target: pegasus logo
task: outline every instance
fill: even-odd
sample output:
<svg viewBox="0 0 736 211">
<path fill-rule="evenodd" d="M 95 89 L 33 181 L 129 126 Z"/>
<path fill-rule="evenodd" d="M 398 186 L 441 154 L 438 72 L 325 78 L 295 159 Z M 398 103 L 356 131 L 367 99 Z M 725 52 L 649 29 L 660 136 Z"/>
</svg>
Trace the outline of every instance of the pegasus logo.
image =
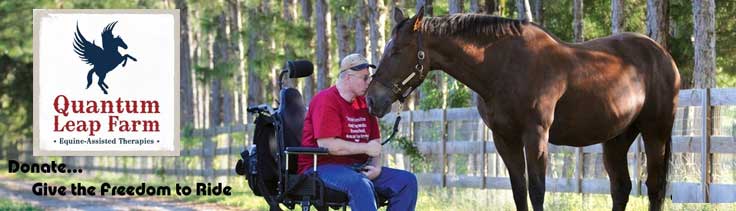
<svg viewBox="0 0 736 211">
<path fill-rule="evenodd" d="M 87 84 L 86 88 L 88 89 L 92 83 L 92 74 L 95 73 L 98 77 L 98 85 L 105 94 L 108 94 L 107 90 L 109 87 L 104 81 L 107 73 L 111 71 L 121 63 L 124 68 L 129 58 L 136 62 L 138 60 L 128 54 L 122 55 L 118 52 L 118 47 L 125 49 L 128 47 L 124 41 L 118 36 L 114 37 L 112 31 L 117 23 L 117 20 L 107 25 L 102 32 L 102 49 L 93 42 L 90 42 L 84 37 L 80 31 L 77 22 L 77 29 L 74 42 L 74 50 L 85 63 L 93 65 L 93 68 L 87 73 Z"/>
</svg>

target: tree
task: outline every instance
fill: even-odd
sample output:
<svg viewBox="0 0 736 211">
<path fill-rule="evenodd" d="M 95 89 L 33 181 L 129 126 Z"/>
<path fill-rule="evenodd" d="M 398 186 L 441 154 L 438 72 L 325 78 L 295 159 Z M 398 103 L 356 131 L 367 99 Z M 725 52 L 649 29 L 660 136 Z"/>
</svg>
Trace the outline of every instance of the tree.
<svg viewBox="0 0 736 211">
<path fill-rule="evenodd" d="M 463 11 L 463 0 L 450 0 L 448 1 L 449 7 L 449 14 L 462 13 Z"/>
<path fill-rule="evenodd" d="M 181 45 L 180 54 L 180 78 L 181 76 L 180 85 L 180 100 L 181 106 L 180 127 L 184 127 L 193 124 L 193 98 L 192 75 L 191 57 L 190 46 L 189 31 L 188 12 L 189 14 L 187 3 L 185 0 L 176 0 L 176 7 L 180 9 L 180 47 Z"/>
<path fill-rule="evenodd" d="M 256 63 L 257 58 L 260 53 L 260 48 L 257 43 L 260 38 L 260 31 L 256 29 L 261 27 L 258 21 L 254 20 L 258 17 L 258 8 L 250 8 L 248 13 L 249 21 L 248 20 L 249 26 L 247 44 L 248 48 L 246 53 L 247 61 L 247 74 L 248 88 L 247 105 L 252 106 L 265 102 L 262 94 L 264 91 L 262 81 L 258 75 L 258 66 Z"/>
<path fill-rule="evenodd" d="M 243 70 L 242 41 L 240 34 L 241 28 L 241 23 L 240 0 L 228 0 L 227 3 L 229 12 L 228 21 L 228 29 L 229 46 L 228 51 L 230 60 L 227 63 L 231 73 L 234 77 L 234 85 L 229 87 L 231 88 L 228 93 L 234 98 L 230 104 L 226 111 L 231 111 L 234 109 L 233 119 L 231 121 L 239 124 L 243 122 L 244 113 L 243 113 L 244 93 L 243 95 L 244 87 L 244 80 L 245 74 Z"/>
<path fill-rule="evenodd" d="M 479 0 L 470 0 L 469 7 L 470 12 L 475 13 L 479 13 L 481 10 L 479 3 Z"/>
<path fill-rule="evenodd" d="M 518 18 L 527 20 L 530 22 L 534 21 L 533 20 L 533 17 L 532 17 L 530 5 L 528 0 L 516 0 L 516 6 L 518 13 Z"/>
<path fill-rule="evenodd" d="M 499 14 L 499 3 L 496 1 L 498 0 L 485 0 L 484 12 L 491 15 L 495 15 L 498 16 Z"/>
<path fill-rule="evenodd" d="M 573 30 L 574 42 L 580 42 L 584 41 L 583 36 L 583 0 L 574 0 L 573 3 Z"/>
<path fill-rule="evenodd" d="M 434 10 L 433 5 L 433 0 L 417 0 L 416 2 L 415 11 L 419 11 L 419 10 L 423 5 L 424 7 L 425 15 L 429 16 L 433 16 L 434 15 L 433 10 Z"/>
<path fill-rule="evenodd" d="M 315 91 L 315 76 L 314 74 L 310 76 L 302 79 L 304 84 L 302 92 L 304 96 L 306 102 L 310 102 L 313 95 Z M 302 14 L 302 20 L 305 21 L 307 26 L 312 26 L 312 0 L 300 0 Z M 308 49 L 313 49 L 313 36 L 309 36 L 307 40 L 307 45 L 311 47 Z"/>
<path fill-rule="evenodd" d="M 384 46 L 385 34 L 385 26 L 386 18 L 384 14 L 386 9 L 382 1 L 374 0 L 368 0 L 368 10 L 370 14 L 370 20 L 374 21 L 369 21 L 370 29 L 370 51 L 371 53 L 370 58 L 371 63 L 376 64 L 378 63 Z"/>
<path fill-rule="evenodd" d="M 328 11 L 328 7 L 325 0 L 316 0 L 315 10 L 316 26 L 317 46 L 316 51 L 317 59 L 316 63 L 317 67 L 317 90 L 321 90 L 327 88 L 330 82 L 328 73 L 330 69 L 329 60 L 329 47 L 327 31 L 327 25 L 326 18 Z"/>
<path fill-rule="evenodd" d="M 358 3 L 355 15 L 353 18 L 354 24 L 354 31 L 355 45 L 354 52 L 362 55 L 366 55 L 367 50 L 366 45 L 367 47 L 367 40 L 368 36 L 366 36 L 366 24 L 368 24 L 368 20 L 367 18 L 369 15 L 366 0 L 358 0 Z"/>
<path fill-rule="evenodd" d="M 624 19 L 623 15 L 624 11 L 624 0 L 611 0 L 611 11 L 612 15 L 611 19 L 612 27 L 612 33 L 614 34 L 619 33 L 624 31 Z"/>
<path fill-rule="evenodd" d="M 647 35 L 659 43 L 663 47 L 666 49 L 668 48 L 668 43 L 669 21 L 668 17 L 669 17 L 669 0 L 647 0 Z"/>
<path fill-rule="evenodd" d="M 349 25 L 350 21 L 349 21 L 346 13 L 338 10 L 333 12 L 333 19 L 335 22 L 335 33 L 337 44 L 338 55 L 338 59 L 341 59 L 348 55 L 351 51 L 351 42 L 350 29 Z"/>
<path fill-rule="evenodd" d="M 228 92 L 223 91 L 223 82 L 220 76 L 225 72 L 225 64 L 228 60 L 226 32 L 226 15 L 223 10 L 222 13 L 216 17 L 217 23 L 217 32 L 213 46 L 213 59 L 214 67 L 212 71 L 214 76 L 211 81 L 210 86 L 210 127 L 219 127 L 223 122 L 223 109 L 227 109 L 226 102 L 224 102 L 223 94 Z"/>
<path fill-rule="evenodd" d="M 716 58 L 715 49 L 716 40 L 715 33 L 715 4 L 714 0 L 693 0 L 694 32 L 694 45 L 695 49 L 694 54 L 694 60 L 695 62 L 693 76 L 694 88 L 714 88 L 716 84 L 716 69 L 715 62 Z"/>
<path fill-rule="evenodd" d="M 544 5 L 542 0 L 534 0 L 533 10 L 532 10 L 534 21 L 541 25 L 544 25 Z"/>
</svg>

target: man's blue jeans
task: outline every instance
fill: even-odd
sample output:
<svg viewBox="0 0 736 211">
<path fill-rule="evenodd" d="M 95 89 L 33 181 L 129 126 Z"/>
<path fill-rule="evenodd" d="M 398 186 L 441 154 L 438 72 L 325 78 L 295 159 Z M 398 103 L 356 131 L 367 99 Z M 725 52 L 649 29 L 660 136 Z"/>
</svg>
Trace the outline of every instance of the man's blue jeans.
<svg viewBox="0 0 736 211">
<path fill-rule="evenodd" d="M 386 197 L 389 201 L 388 210 L 414 211 L 416 206 L 418 189 L 416 176 L 407 171 L 383 167 L 379 176 L 373 180 L 369 180 L 365 175 L 356 171 L 349 166 L 336 164 L 324 164 L 317 167 L 318 174 L 328 188 L 347 193 L 349 200 L 349 205 L 353 211 L 368 211 L 377 210 L 376 201 L 373 190 L 382 196 Z M 303 173 L 308 174 L 312 172 L 312 168 L 310 168 Z"/>
</svg>

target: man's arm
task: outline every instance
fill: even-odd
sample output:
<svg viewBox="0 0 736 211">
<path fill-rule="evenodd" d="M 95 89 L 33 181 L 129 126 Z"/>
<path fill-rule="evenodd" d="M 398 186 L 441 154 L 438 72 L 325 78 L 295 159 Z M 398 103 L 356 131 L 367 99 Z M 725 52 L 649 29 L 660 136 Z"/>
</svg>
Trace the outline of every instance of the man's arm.
<svg viewBox="0 0 736 211">
<path fill-rule="evenodd" d="M 380 154 L 381 150 L 381 146 L 379 142 L 372 141 L 367 143 L 357 143 L 336 138 L 323 138 L 317 139 L 317 143 L 319 147 L 323 147 L 328 149 L 330 155 L 347 155 L 362 154 L 366 154 L 372 157 L 376 157 Z"/>
</svg>

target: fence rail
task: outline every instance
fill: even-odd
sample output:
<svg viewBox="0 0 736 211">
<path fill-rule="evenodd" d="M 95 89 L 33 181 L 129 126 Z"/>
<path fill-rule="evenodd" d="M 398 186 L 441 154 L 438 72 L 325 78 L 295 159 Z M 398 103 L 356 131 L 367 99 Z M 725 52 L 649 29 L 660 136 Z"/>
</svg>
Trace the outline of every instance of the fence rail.
<svg viewBox="0 0 736 211">
<path fill-rule="evenodd" d="M 490 131 L 483 125 L 476 108 L 453 108 L 422 111 L 406 111 L 399 113 L 404 120 L 401 125 L 401 135 L 410 138 L 416 145 L 421 153 L 430 157 L 434 167 L 430 172 L 416 172 L 420 183 L 426 186 L 501 189 L 510 189 L 510 180 L 502 175 L 505 169 L 497 154 Z M 700 158 L 700 173 L 698 182 L 686 181 L 672 181 L 668 192 L 675 203 L 690 202 L 704 202 L 715 203 L 736 202 L 736 184 L 713 183 L 712 167 L 713 163 L 713 153 L 726 154 L 736 154 L 736 138 L 732 135 L 713 135 L 710 126 L 714 121 L 710 111 L 711 106 L 736 106 L 736 88 L 724 89 L 699 89 L 681 90 L 679 96 L 679 108 L 700 108 L 699 117 L 692 114 L 682 117 L 686 120 L 679 127 L 689 127 L 689 122 L 692 117 L 700 120 L 692 124 L 693 128 L 700 128 L 699 134 L 673 134 L 673 153 L 696 153 Z M 229 126 L 193 130 L 191 136 L 204 138 L 202 146 L 191 149 L 181 149 L 181 157 L 162 157 L 158 158 L 142 157 L 128 158 L 136 160 L 133 166 L 126 166 L 121 157 L 79 157 L 86 169 L 90 170 L 148 175 L 162 175 L 220 177 L 235 175 L 233 167 L 245 145 L 250 143 L 252 125 L 241 124 Z M 603 149 L 599 144 L 579 148 L 550 145 L 549 153 L 566 153 L 574 155 L 574 159 L 566 161 L 574 163 L 574 173 L 572 177 L 546 177 L 547 191 L 554 192 L 609 193 L 609 181 L 605 178 L 586 178 L 586 156 L 601 154 Z M 629 163 L 632 170 L 632 194 L 637 195 L 641 194 L 646 195 L 646 188 L 641 177 L 644 166 L 641 138 L 638 138 L 629 150 L 630 156 Z M 472 163 L 475 172 L 468 174 L 457 174 L 450 168 L 455 168 L 450 160 L 454 156 L 481 157 Z M 470 138 L 453 138 L 447 133 L 462 133 L 448 128 L 449 122 L 473 122 L 476 127 L 466 131 Z M 402 150 L 388 146 L 383 153 L 399 161 L 398 168 L 411 168 L 411 164 L 404 158 Z M 441 135 L 428 138 L 424 137 L 428 132 L 420 129 L 433 123 Z M 32 159 L 30 143 L 25 143 L 20 151 L 24 159 Z M 230 136 L 234 133 L 243 133 L 245 140 L 235 140 Z M 391 113 L 381 120 L 387 123 L 391 122 L 397 113 Z M 195 162 L 199 168 L 187 168 L 185 162 Z M 214 141 L 222 135 L 226 135 L 225 140 Z M 679 111 L 677 116 L 684 116 Z"/>
</svg>

